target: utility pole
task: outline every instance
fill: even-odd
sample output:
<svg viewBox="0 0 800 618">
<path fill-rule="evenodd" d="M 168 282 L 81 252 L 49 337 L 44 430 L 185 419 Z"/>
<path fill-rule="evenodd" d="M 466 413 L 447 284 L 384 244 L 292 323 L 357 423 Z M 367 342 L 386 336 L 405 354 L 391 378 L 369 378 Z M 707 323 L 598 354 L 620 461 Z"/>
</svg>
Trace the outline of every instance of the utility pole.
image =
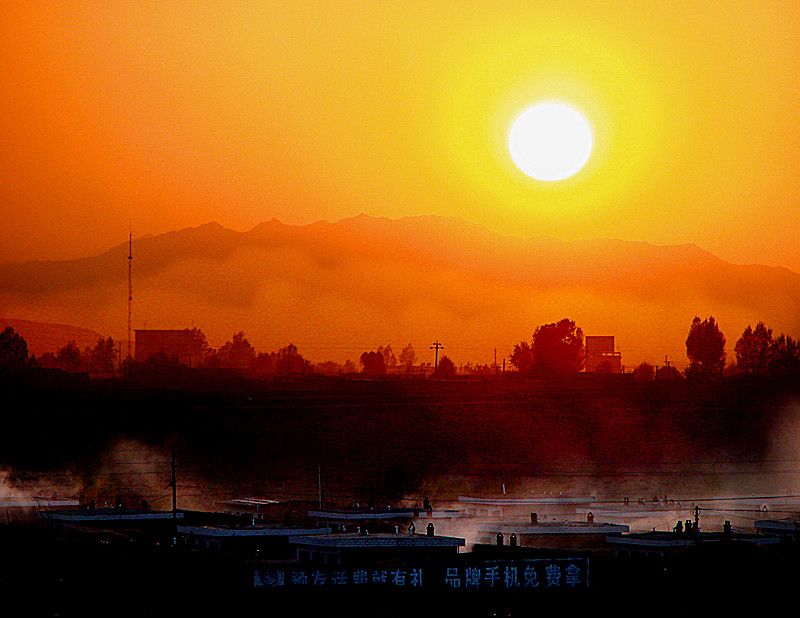
<svg viewBox="0 0 800 618">
<path fill-rule="evenodd" d="M 437 339 L 432 345 L 429 349 L 435 349 L 435 366 L 434 375 L 438 375 L 438 353 L 439 349 L 443 349 L 443 347 Z"/>
<path fill-rule="evenodd" d="M 177 532 L 177 486 L 176 463 L 176 458 L 174 449 L 173 448 L 171 458 L 171 480 L 170 485 L 172 489 L 172 517 L 175 528 L 175 532 Z"/>
<path fill-rule="evenodd" d="M 320 508 L 324 508 L 324 491 L 322 469 L 321 464 L 318 464 L 318 484 L 319 504 Z"/>
</svg>

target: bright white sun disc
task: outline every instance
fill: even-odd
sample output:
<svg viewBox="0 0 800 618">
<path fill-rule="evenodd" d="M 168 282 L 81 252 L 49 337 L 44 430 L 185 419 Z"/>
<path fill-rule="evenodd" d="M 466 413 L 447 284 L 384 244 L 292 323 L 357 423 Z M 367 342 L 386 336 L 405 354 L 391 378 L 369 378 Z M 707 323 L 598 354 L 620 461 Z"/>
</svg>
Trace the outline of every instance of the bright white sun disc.
<svg viewBox="0 0 800 618">
<path fill-rule="evenodd" d="M 526 110 L 514 121 L 509 136 L 509 146 L 511 157 L 519 169 L 527 175 L 538 180 L 555 181 L 567 178 L 578 172 L 585 164 L 590 156 L 592 145 L 592 136 L 588 123 L 580 114 L 571 108 L 560 104 L 549 103 L 537 105 Z"/>
</svg>

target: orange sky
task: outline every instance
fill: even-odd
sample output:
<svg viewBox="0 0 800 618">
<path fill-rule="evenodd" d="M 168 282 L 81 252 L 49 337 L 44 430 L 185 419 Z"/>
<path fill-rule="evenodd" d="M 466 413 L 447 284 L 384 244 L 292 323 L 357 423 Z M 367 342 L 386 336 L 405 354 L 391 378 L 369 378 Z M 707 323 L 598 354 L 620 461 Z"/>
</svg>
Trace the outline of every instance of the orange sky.
<svg viewBox="0 0 800 618">
<path fill-rule="evenodd" d="M 800 4 L 795 2 L 470 2 L 375 2 L 300 0 L 289 2 L 114 1 L 109 3 L 6 0 L 0 6 L 0 259 L 58 259 L 95 254 L 126 240 L 131 225 L 135 235 L 162 232 L 212 221 L 243 231 L 273 217 L 292 224 L 345 218 L 362 212 L 391 218 L 428 213 L 461 217 L 507 235 L 549 235 L 565 239 L 610 237 L 664 244 L 694 242 L 731 262 L 782 265 L 800 272 L 798 197 L 800 193 Z M 513 166 L 505 143 L 510 121 L 527 105 L 546 99 L 568 102 L 584 113 L 593 128 L 596 147 L 586 168 L 569 180 L 547 184 L 525 177 Z"/>
</svg>

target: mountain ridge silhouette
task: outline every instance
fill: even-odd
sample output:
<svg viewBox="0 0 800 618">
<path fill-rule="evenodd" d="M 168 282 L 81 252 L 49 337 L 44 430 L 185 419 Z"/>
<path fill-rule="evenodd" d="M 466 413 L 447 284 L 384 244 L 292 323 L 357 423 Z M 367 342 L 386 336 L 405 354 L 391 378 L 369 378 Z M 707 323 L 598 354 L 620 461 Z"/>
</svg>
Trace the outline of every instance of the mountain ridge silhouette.
<svg viewBox="0 0 800 618">
<path fill-rule="evenodd" d="M 477 322 L 511 311 L 520 324 L 529 312 L 530 325 L 516 336 L 516 341 L 528 338 L 538 324 L 575 316 L 592 305 L 604 306 L 592 313 L 590 331 L 634 332 L 635 321 L 657 334 L 656 313 L 680 312 L 680 322 L 671 328 L 674 355 L 685 337 L 676 327 L 684 322 L 686 332 L 693 316 L 709 313 L 735 326 L 728 332 L 729 350 L 745 325 L 762 319 L 775 330 L 796 334 L 800 317 L 800 275 L 782 267 L 731 264 L 692 243 L 659 246 L 640 241 L 605 239 L 568 241 L 547 237 L 504 236 L 459 218 L 428 215 L 392 219 L 361 215 L 334 222 L 320 221 L 306 225 L 286 225 L 273 217 L 242 233 L 212 223 L 133 240 L 134 312 L 152 327 L 182 327 L 187 320 L 202 327 L 209 318 L 228 324 L 227 331 L 251 331 L 258 323 L 248 310 L 282 314 L 284 323 L 255 338 L 268 342 L 285 332 L 285 340 L 314 339 L 301 307 L 310 307 L 318 325 L 328 320 L 343 340 L 364 341 L 368 330 L 358 325 L 359 335 L 337 322 L 338 317 L 362 313 L 365 320 L 376 324 L 374 341 L 404 340 L 413 334 L 411 324 L 433 317 L 430 331 L 458 334 L 458 327 L 475 329 Z M 114 333 L 121 333 L 122 290 L 127 286 L 127 241 L 99 255 L 67 261 L 38 261 L 0 265 L 0 290 L 6 316 L 41 319 L 37 311 L 52 302 L 73 303 L 81 317 L 76 323 L 64 312 L 57 320 Z M 168 317 L 153 308 L 153 303 L 169 304 L 174 301 L 178 310 Z M 388 327 L 399 322 L 406 326 L 394 337 Z M 530 298 L 531 312 L 519 305 Z M 107 320 L 111 304 L 117 317 Z"/>
</svg>

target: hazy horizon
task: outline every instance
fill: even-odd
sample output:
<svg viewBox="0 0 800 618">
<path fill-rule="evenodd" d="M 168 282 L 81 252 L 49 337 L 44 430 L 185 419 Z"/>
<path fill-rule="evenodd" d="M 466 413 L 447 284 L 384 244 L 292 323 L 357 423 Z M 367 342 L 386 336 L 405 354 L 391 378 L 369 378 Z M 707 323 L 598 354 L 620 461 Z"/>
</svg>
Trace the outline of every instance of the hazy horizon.
<svg viewBox="0 0 800 618">
<path fill-rule="evenodd" d="M 360 353 L 391 344 L 396 353 L 411 342 L 421 362 L 434 361 L 428 346 L 438 338 L 445 346 L 444 353 L 456 363 L 492 364 L 496 353 L 499 365 L 509 356 L 515 344 L 529 339 L 537 326 L 569 317 L 588 335 L 613 335 L 629 371 L 643 360 L 658 365 L 667 357 L 674 366 L 686 366 L 684 339 L 694 316 L 715 316 L 727 339 L 728 362 L 734 360 L 733 346 L 746 326 L 763 320 L 775 331 L 797 336 L 800 301 L 800 276 L 784 268 L 729 264 L 696 245 L 660 246 L 607 239 L 567 242 L 545 237 L 527 238 L 500 235 L 459 218 L 432 216 L 391 219 L 362 216 L 331 223 L 320 222 L 307 226 L 289 226 L 273 218 L 246 232 L 237 232 L 213 223 L 134 241 L 132 328 L 201 328 L 215 349 L 231 339 L 234 332 L 243 331 L 258 351 L 275 351 L 293 342 L 311 362 L 358 360 Z M 124 242 L 98 255 L 66 262 L 47 261 L 0 265 L 0 284 L 4 299 L 2 317 L 72 325 L 92 329 L 120 340 L 126 339 L 128 246 Z"/>
</svg>

